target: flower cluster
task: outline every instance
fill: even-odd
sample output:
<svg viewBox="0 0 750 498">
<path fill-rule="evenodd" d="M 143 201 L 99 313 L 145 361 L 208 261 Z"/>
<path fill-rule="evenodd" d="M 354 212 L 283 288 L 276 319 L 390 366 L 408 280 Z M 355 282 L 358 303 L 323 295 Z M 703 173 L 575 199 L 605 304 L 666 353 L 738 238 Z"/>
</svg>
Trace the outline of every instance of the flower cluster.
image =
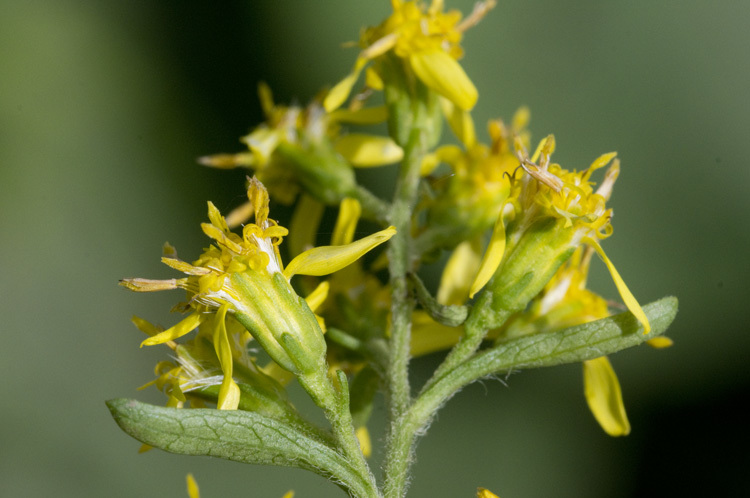
<svg viewBox="0 0 750 498">
<path fill-rule="evenodd" d="M 258 87 L 265 120 L 242 139 L 248 150 L 199 158 L 202 164 L 220 169 L 246 166 L 255 173 L 247 181 L 247 201 L 225 217 L 209 201 L 207 222 L 200 226 L 212 244 L 192 263 L 178 258 L 175 249 L 166 243 L 162 262 L 186 276 L 164 280 L 125 278 L 120 284 L 136 292 L 182 289 L 187 297 L 173 309 L 186 316 L 166 330 L 136 316 L 133 323 L 148 336 L 141 346 L 167 345 L 172 358 L 158 363 L 151 384 L 166 393 L 170 408 L 217 406 L 223 416 L 236 409 L 273 435 L 255 430 L 238 453 L 227 453 L 226 437 L 245 437 L 225 433 L 224 418 L 205 419 L 212 435 L 201 434 L 191 452 L 257 463 L 299 466 L 323 474 L 356 497 L 404 496 L 415 438 L 424 433 L 435 411 L 461 387 L 485 376 L 521 368 L 580 362 L 584 372 L 584 395 L 593 414 L 606 433 L 617 437 L 630 432 L 619 382 L 606 355 L 643 341 L 655 347 L 670 346 L 671 340 L 655 336 L 666 328 L 667 318 L 654 326 L 600 245 L 613 233 L 610 198 L 621 167 L 616 152 L 602 154 L 582 169 L 568 169 L 553 161 L 556 139 L 548 134 L 532 150 L 528 109 L 521 106 L 509 122 L 489 120 L 486 141 L 477 132 L 471 112 L 479 100 L 476 88 L 460 64 L 462 38 L 496 3 L 491 0 L 480 1 L 469 15 L 444 10 L 442 0 L 422 1 L 391 0 L 393 13 L 379 25 L 363 29 L 352 71 L 304 106 L 276 104 L 267 85 Z M 372 449 L 367 425 L 377 392 L 384 392 L 391 416 L 383 487 L 379 487 L 366 461 Z M 630 334 L 617 334 L 623 325 L 610 315 L 610 303 L 586 287 L 590 262 L 595 253 L 604 262 L 630 315 Z M 356 168 L 385 167 L 399 162 L 392 200 L 380 199 L 357 181 Z M 407 365 L 412 357 L 446 351 L 445 359 L 415 397 Z M 295 378 L 328 419 L 331 428 L 320 427 L 294 408 L 285 388 Z M 269 217 L 271 201 L 295 206 L 288 230 Z M 431 291 L 419 275 L 446 256 L 438 288 Z M 143 443 L 173 449 L 150 431 L 136 432 Z M 325 218 L 335 218 L 329 245 L 319 246 Z M 440 145 L 445 124 L 458 142 Z M 362 257 L 386 241 L 388 249 L 366 260 Z M 371 125 L 385 123 L 387 134 L 373 134 Z M 598 327 L 596 343 L 586 327 Z M 480 487 L 479 497 L 496 496 Z M 154 420 L 179 416 L 160 413 Z"/>
</svg>

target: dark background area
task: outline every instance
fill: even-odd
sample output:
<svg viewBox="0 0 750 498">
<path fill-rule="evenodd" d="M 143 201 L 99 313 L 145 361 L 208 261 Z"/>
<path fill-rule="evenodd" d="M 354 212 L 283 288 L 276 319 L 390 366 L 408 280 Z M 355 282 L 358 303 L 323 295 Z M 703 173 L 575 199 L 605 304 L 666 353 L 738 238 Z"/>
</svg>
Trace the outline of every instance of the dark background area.
<svg viewBox="0 0 750 498">
<path fill-rule="evenodd" d="M 199 230 L 209 198 L 224 212 L 242 201 L 244 172 L 210 170 L 194 164 L 198 155 L 241 150 L 238 138 L 260 121 L 256 82 L 269 82 L 279 102 L 303 102 L 348 72 L 356 52 L 340 44 L 357 39 L 360 26 L 376 24 L 390 12 L 388 2 L 325 1 L 176 2 L 84 2 L 48 1 L 0 2 L 0 269 L 2 330 L 0 356 L 0 496 L 185 496 L 184 475 L 193 471 L 205 497 L 277 497 L 294 488 L 299 498 L 340 495 L 335 486 L 300 470 L 252 467 L 216 460 L 137 451 L 139 444 L 118 430 L 104 405 L 105 398 L 128 397 L 163 404 L 156 390 L 136 391 L 164 356 L 161 348 L 139 349 L 140 333 L 128 322 L 133 313 L 167 325 L 175 320 L 166 313 L 178 295 L 133 295 L 115 285 L 121 277 L 169 278 L 173 273 L 158 262 L 162 243 L 168 239 L 189 260 L 207 243 Z M 490 488 L 504 498 L 698 495 L 737 496 L 750 493 L 744 473 L 750 464 L 746 410 L 740 406 L 748 394 L 747 354 L 750 350 L 747 316 L 750 170 L 747 166 L 750 72 L 750 3 L 685 1 L 571 2 L 507 0 L 466 36 L 463 65 L 481 93 L 474 117 L 483 139 L 485 121 L 496 116 L 508 119 L 519 105 L 529 105 L 534 142 L 553 131 L 559 144 L 554 159 L 569 168 L 583 168 L 602 153 L 617 149 L 623 165 L 613 198 L 615 235 L 603 246 L 641 304 L 672 293 L 680 298 L 680 311 L 669 333 L 676 345 L 669 350 L 636 349 L 613 356 L 633 429 L 629 437 L 612 440 L 596 425 L 585 404 L 579 365 L 525 372 L 471 386 L 450 401 L 420 443 L 410 496 L 472 496 L 477 485 Z M 589 285 L 610 299 L 618 295 L 603 265 L 596 265 Z M 365 177 L 375 190 L 385 190 L 393 172 L 373 169 Z M 417 360 L 415 378 L 423 378 L 440 358 Z M 372 420 L 376 445 L 384 425 L 382 404 Z M 472 1 L 447 2 L 468 14 Z M 287 210 L 271 211 L 284 222 Z"/>
</svg>

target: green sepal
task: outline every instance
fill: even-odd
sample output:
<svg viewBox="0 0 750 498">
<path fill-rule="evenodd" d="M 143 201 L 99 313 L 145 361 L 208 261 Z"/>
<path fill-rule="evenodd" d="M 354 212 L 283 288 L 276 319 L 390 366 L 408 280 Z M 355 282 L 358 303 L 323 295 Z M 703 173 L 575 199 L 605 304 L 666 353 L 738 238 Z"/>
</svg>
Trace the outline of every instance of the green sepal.
<svg viewBox="0 0 750 498">
<path fill-rule="evenodd" d="M 239 462 L 253 464 L 295 467 L 309 470 L 337 483 L 355 496 L 367 496 L 367 487 L 345 457 L 313 436 L 280 421 L 255 413 L 238 410 L 182 409 L 159 407 L 128 399 L 117 399 L 106 402 L 113 417 L 122 430 L 139 441 L 171 453 L 217 457 Z"/>
</svg>

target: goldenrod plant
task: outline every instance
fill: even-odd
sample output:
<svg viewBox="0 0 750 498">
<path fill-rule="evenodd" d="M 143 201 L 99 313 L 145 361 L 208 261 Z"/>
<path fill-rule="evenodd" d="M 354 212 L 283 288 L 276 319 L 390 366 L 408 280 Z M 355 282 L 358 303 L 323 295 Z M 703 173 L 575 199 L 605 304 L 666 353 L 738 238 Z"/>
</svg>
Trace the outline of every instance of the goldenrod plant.
<svg viewBox="0 0 750 498">
<path fill-rule="evenodd" d="M 303 106 L 276 104 L 267 85 L 258 87 L 265 120 L 243 139 L 246 151 L 200 157 L 200 163 L 217 168 L 247 167 L 247 201 L 225 216 L 210 202 L 202 231 L 211 241 L 199 256 L 182 260 L 173 246 L 165 243 L 162 261 L 181 275 L 165 280 L 126 277 L 120 284 L 136 293 L 181 289 L 185 298 L 172 309 L 184 316 L 166 329 L 134 316 L 134 324 L 148 336 L 140 346 L 167 346 L 168 358 L 158 363 L 151 383 L 167 395 L 166 408 L 122 398 L 107 402 L 118 425 L 145 446 L 181 454 L 214 456 L 244 463 L 298 467 L 316 472 L 355 498 L 406 497 L 417 437 L 422 437 L 436 413 L 457 391 L 477 380 L 516 370 L 582 363 L 584 393 L 594 418 L 609 436 L 625 436 L 631 431 L 618 379 L 606 355 L 644 343 L 660 349 L 672 343 L 662 336 L 676 314 L 677 300 L 672 296 L 641 307 L 604 251 L 601 242 L 612 235 L 612 208 L 607 205 L 621 168 L 615 152 L 595 156 L 581 169 L 567 169 L 552 160 L 557 144 L 552 134 L 534 143 L 528 130 L 530 111 L 522 106 L 507 124 L 498 118 L 487 123 L 488 142 L 477 135 L 471 112 L 479 100 L 477 90 L 459 62 L 462 36 L 495 6 L 492 0 L 480 1 L 469 15 L 444 9 L 443 2 L 391 0 L 393 12 L 382 24 L 362 30 L 352 70 Z M 609 302 L 586 287 L 588 271 L 594 254 L 604 262 L 627 310 L 611 316 Z M 357 181 L 356 168 L 397 168 L 392 199 L 380 199 Z M 444 359 L 424 386 L 411 385 L 409 371 L 412 357 L 443 351 Z M 324 427 L 295 407 L 287 392 L 292 381 L 300 385 L 329 421 Z M 367 426 L 375 397 L 381 391 L 387 405 L 387 435 L 371 439 Z M 438 260 L 447 255 L 438 289 L 429 289 L 418 276 L 421 264 Z M 319 225 L 325 209 L 339 210 L 332 236 L 320 246 Z M 296 205 L 287 230 L 271 217 L 272 202 Z M 384 441 L 382 469 L 373 468 L 368 461 L 374 441 Z M 199 496 L 196 481 L 188 476 L 189 496 Z M 358 226 L 361 219 L 380 227 L 369 232 Z M 481 487 L 479 497 L 497 496 Z M 379 122 L 387 134 L 373 134 Z"/>
</svg>

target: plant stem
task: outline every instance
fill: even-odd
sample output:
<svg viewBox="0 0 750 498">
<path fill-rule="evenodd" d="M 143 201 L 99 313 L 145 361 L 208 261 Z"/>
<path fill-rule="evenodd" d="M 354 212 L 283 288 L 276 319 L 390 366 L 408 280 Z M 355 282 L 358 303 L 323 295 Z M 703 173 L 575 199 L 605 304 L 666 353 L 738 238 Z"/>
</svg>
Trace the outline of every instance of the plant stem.
<svg viewBox="0 0 750 498">
<path fill-rule="evenodd" d="M 380 496 L 375 479 L 360 448 L 353 423 L 349 406 L 348 388 L 344 385 L 337 389 L 325 372 L 316 372 L 310 375 L 301 374 L 298 378 L 300 384 L 310 395 L 313 400 L 324 412 L 331 425 L 339 449 L 358 473 L 361 480 L 360 485 L 365 491 L 349 488 L 350 492 L 358 498 L 379 498 Z"/>
<path fill-rule="evenodd" d="M 408 370 L 410 356 L 411 318 L 414 304 L 408 293 L 407 273 L 412 269 L 412 256 L 411 219 L 418 191 L 420 166 L 425 150 L 425 141 L 422 130 L 416 126 L 410 133 L 399 175 L 391 211 L 390 222 L 397 230 L 397 234 L 390 240 L 389 257 L 390 282 L 392 291 L 390 354 L 387 376 L 389 392 L 391 426 L 389 434 L 384 473 L 385 477 L 384 493 L 388 496 L 401 496 L 405 488 L 406 474 L 408 470 L 410 441 L 401 437 L 405 430 L 402 425 L 404 421 L 404 415 L 411 403 L 411 397 Z M 407 443 L 406 451 L 401 447 Z"/>
<path fill-rule="evenodd" d="M 464 334 L 446 357 L 430 379 L 423 388 L 422 392 L 426 391 L 439 379 L 447 372 L 469 359 L 477 350 L 488 331 L 487 323 L 489 319 L 487 315 L 491 312 L 489 308 L 489 302 L 492 298 L 491 294 L 487 292 L 482 292 L 470 315 L 464 325 Z M 503 323 L 511 313 L 505 313 L 500 316 L 496 312 L 493 317 L 497 321 Z"/>
<path fill-rule="evenodd" d="M 389 259 L 390 281 L 392 289 L 390 359 L 388 371 L 389 395 L 392 421 L 397 420 L 410 404 L 410 389 L 408 375 L 408 366 L 410 349 L 411 319 L 413 303 L 408 294 L 407 274 L 411 269 L 411 218 L 416 199 L 419 180 L 419 170 L 424 151 L 422 132 L 419 128 L 414 128 L 411 133 L 404 154 L 390 216 L 390 222 L 398 231 L 391 240 L 389 248 Z"/>
</svg>

